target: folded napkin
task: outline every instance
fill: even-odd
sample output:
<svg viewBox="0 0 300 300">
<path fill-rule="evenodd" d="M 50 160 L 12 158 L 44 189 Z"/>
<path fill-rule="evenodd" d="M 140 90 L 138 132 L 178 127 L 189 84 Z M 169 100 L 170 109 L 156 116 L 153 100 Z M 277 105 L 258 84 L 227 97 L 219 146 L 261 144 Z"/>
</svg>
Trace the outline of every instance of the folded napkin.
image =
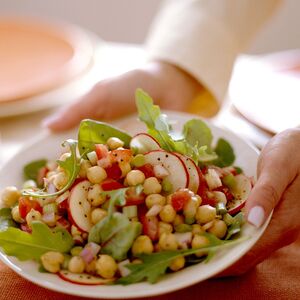
<svg viewBox="0 0 300 300">
<path fill-rule="evenodd" d="M 263 299 L 273 299 L 280 300 L 285 299 L 289 300 L 294 299 L 300 299 L 300 238 L 297 242 L 276 252 L 269 258 L 259 265 L 253 270 L 245 275 L 233 278 L 211 279 L 176 292 L 171 293 L 155 297 L 148 299 L 157 300 L 165 300 L 170 299 L 174 300 L 193 299 L 193 300 L 200 299 L 226 299 L 231 300 L 240 299 L 244 300 Z M 61 299 L 66 300 L 79 300 L 84 298 L 66 295 L 47 290 L 27 281 L 16 274 L 2 263 L 0 263 L 0 300 L 23 300 L 32 299 L 55 300 Z M 122 299 L 122 294 L 119 298 Z"/>
</svg>

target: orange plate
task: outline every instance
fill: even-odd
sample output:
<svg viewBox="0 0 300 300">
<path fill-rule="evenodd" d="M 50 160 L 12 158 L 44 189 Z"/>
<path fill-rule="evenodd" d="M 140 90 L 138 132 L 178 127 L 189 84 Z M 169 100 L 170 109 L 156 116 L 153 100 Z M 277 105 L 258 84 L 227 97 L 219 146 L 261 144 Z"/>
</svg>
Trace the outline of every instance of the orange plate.
<svg viewBox="0 0 300 300">
<path fill-rule="evenodd" d="M 42 21 L 23 18 L 1 18 L 0 24 L 0 103 L 9 101 L 18 100 L 45 92 L 57 87 L 69 81 L 87 69 L 92 60 L 93 52 L 93 48 L 91 42 L 84 32 L 77 27 L 64 24 L 54 24 Z"/>
</svg>

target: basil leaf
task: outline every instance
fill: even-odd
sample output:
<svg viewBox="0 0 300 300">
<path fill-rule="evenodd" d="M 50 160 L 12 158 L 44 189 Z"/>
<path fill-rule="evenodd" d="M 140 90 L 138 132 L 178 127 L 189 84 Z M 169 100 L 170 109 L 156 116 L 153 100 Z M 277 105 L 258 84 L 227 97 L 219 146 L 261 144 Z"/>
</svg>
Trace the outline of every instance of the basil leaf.
<svg viewBox="0 0 300 300">
<path fill-rule="evenodd" d="M 125 147 L 129 147 L 130 139 L 131 141 L 131 136 L 126 133 L 106 123 L 87 119 L 81 121 L 78 133 L 78 145 L 79 151 L 81 155 L 95 150 L 95 144 L 106 144 L 107 140 L 111 137 L 117 137 L 124 142 Z"/>
<path fill-rule="evenodd" d="M 41 160 L 36 160 L 29 163 L 24 166 L 23 171 L 24 179 L 27 180 L 32 180 L 37 181 L 37 179 L 39 171 L 41 168 L 46 166 L 47 162 L 47 160 L 45 159 L 39 159 Z"/>
<path fill-rule="evenodd" d="M 232 165 L 235 160 L 235 156 L 234 151 L 232 147 L 228 141 L 222 138 L 220 138 L 217 143 L 216 148 L 215 146 L 215 151 L 219 158 L 214 161 L 213 160 L 213 164 L 218 166 L 220 167 L 224 167 Z"/>
</svg>

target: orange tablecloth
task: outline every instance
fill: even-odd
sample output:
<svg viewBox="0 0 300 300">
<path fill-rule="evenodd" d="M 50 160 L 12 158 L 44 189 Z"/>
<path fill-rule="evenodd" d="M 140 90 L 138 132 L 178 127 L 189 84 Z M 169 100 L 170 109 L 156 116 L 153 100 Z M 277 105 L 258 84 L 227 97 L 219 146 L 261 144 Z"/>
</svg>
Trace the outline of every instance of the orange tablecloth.
<svg viewBox="0 0 300 300">
<path fill-rule="evenodd" d="M 256 299 L 272 299 L 276 300 L 287 299 L 287 300 L 300 299 L 300 238 L 297 242 L 276 252 L 268 259 L 256 267 L 254 270 L 243 276 L 234 278 L 212 279 L 173 293 L 151 298 L 154 300 L 165 300 L 170 299 L 175 300 L 194 299 L 226 299 L 230 300 L 241 299 Z M 87 298 L 75 297 L 53 292 L 37 286 L 27 281 L 16 274 L 0 262 L 0 300 L 19 300 L 32 299 L 55 300 L 59 299 L 68 300 L 78 300 Z"/>
</svg>

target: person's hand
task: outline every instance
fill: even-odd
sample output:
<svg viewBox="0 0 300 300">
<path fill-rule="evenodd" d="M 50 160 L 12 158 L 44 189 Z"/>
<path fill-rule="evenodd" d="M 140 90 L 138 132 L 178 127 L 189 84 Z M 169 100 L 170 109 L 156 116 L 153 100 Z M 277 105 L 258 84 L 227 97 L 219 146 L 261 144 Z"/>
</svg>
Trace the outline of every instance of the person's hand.
<svg viewBox="0 0 300 300">
<path fill-rule="evenodd" d="M 112 119 L 133 112 L 135 108 L 134 96 L 136 88 L 143 88 L 161 107 L 176 110 L 183 110 L 201 89 L 201 85 L 189 75 L 182 70 L 170 64 L 161 62 L 151 62 L 141 68 L 126 73 L 122 75 L 101 81 L 94 86 L 91 91 L 76 102 L 64 108 L 54 115 L 44 120 L 44 125 L 54 131 L 66 130 L 78 124 L 83 118 L 106 119 Z"/>
<path fill-rule="evenodd" d="M 239 275 L 244 273 L 261 262 L 277 250 L 294 242 L 299 235 L 300 229 L 300 146 L 300 129 L 290 129 L 279 134 L 272 138 L 262 151 L 259 158 L 257 171 L 258 179 L 247 201 L 245 208 L 248 221 L 259 228 L 266 220 L 274 208 L 273 215 L 271 221 L 262 237 L 250 251 L 235 264 L 218 276 Z"/>
</svg>

